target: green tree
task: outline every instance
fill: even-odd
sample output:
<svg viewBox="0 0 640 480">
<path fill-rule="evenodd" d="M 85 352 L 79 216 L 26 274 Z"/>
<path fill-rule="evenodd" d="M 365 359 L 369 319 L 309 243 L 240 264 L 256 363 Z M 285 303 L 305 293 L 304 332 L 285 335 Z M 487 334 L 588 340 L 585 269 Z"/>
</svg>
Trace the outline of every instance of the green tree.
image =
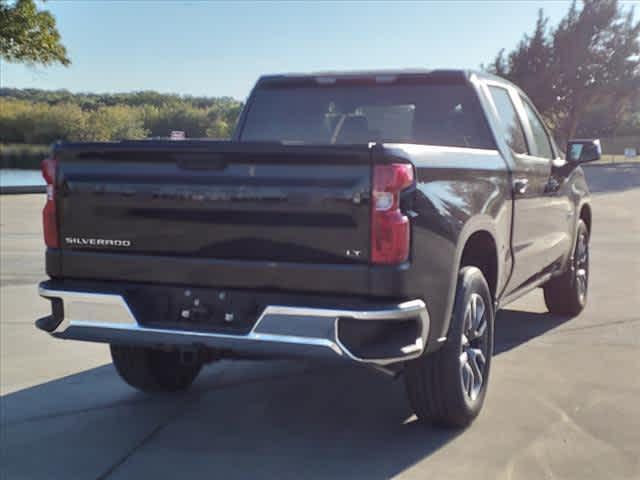
<svg viewBox="0 0 640 480">
<path fill-rule="evenodd" d="M 23 125 L 24 139 L 25 143 L 36 144 L 46 144 L 51 143 L 58 139 L 78 139 L 85 126 L 86 120 L 86 116 L 78 106 L 67 103 L 63 103 L 50 107 L 45 104 L 40 104 L 34 105 L 31 111 L 23 113 L 19 118 L 20 125 Z"/>
<path fill-rule="evenodd" d="M 556 131 L 556 136 L 563 141 L 579 132 L 581 123 L 589 123 L 589 113 L 601 115 L 606 110 L 609 122 L 617 125 L 629 114 L 640 89 L 640 22 L 634 22 L 634 9 L 624 12 L 617 0 L 583 0 L 580 11 L 574 0 L 568 12 L 555 29 L 547 30 L 547 21 L 541 10 L 533 35 L 524 37 L 516 49 L 505 57 L 502 51 L 487 69 L 516 83 L 530 96 Z"/>
<path fill-rule="evenodd" d="M 143 124 L 143 119 L 140 110 L 127 106 L 118 105 L 116 106 L 104 106 L 88 114 L 85 127 L 80 134 L 79 138 L 71 138 L 71 140 L 94 141 L 106 141 L 130 139 L 138 139 L 145 138 L 148 133 Z"/>
<path fill-rule="evenodd" d="M 34 0 L 16 0 L 14 4 L 6 0 L 0 0 L 0 56 L 11 62 L 22 62 L 30 64 L 39 64 L 48 65 L 59 63 L 65 66 L 70 64 L 66 49 L 61 42 L 61 37 L 56 27 L 55 19 L 51 13 L 45 10 L 38 10 Z"/>
<path fill-rule="evenodd" d="M 500 76 L 510 79 L 528 93 L 535 92 L 534 100 L 538 109 L 548 113 L 554 106 L 555 97 L 553 89 L 549 88 L 549 77 L 552 69 L 553 55 L 552 43 L 548 36 L 548 19 L 544 16 L 543 11 L 539 10 L 536 25 L 532 35 L 525 35 L 516 48 L 505 59 L 504 48 L 500 51 L 490 66 L 491 71 Z"/>
</svg>

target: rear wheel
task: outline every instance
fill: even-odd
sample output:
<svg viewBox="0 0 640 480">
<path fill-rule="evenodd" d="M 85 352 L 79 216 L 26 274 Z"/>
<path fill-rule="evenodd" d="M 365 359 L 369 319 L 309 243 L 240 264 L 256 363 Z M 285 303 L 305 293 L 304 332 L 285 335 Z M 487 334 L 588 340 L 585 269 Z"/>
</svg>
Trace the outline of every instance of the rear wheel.
<svg viewBox="0 0 640 480">
<path fill-rule="evenodd" d="M 187 390 L 196 378 L 202 367 L 202 362 L 197 361 L 190 363 L 185 363 L 179 351 L 165 351 L 152 348 L 114 345 L 110 346 L 112 359 L 118 373 L 123 380 L 133 387 L 145 392 L 173 392 Z"/>
<path fill-rule="evenodd" d="M 586 304 L 588 290 L 589 268 L 589 232 L 584 222 L 580 220 L 578 225 L 575 249 L 567 269 L 563 274 L 551 280 L 543 286 L 545 302 L 550 313 L 560 315 L 576 316 L 583 310 Z"/>
<path fill-rule="evenodd" d="M 494 314 L 491 295 L 486 281 L 481 271 L 475 267 L 464 267 L 460 272 L 456 294 L 456 298 L 447 340 L 437 352 L 418 358 L 407 363 L 405 383 L 410 403 L 414 411 L 420 420 L 447 427 L 465 427 L 473 421 L 482 408 L 488 383 L 493 347 Z"/>
</svg>

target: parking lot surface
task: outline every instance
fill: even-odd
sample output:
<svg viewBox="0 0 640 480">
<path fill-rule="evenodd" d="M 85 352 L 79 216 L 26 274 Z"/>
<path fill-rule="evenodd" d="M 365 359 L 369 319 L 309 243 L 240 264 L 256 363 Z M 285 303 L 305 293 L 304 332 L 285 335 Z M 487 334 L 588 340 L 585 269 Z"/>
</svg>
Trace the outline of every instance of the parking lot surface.
<svg viewBox="0 0 640 480">
<path fill-rule="evenodd" d="M 640 479 L 640 166 L 587 167 L 594 194 L 591 278 L 589 305 L 579 317 L 571 319 L 548 316 L 539 290 L 501 311 L 496 323 L 496 349 L 486 406 L 478 419 L 468 430 L 453 432 L 424 427 L 415 421 L 406 402 L 402 383 L 368 369 L 294 360 L 273 362 L 223 361 L 206 367 L 191 391 L 178 395 L 144 396 L 119 380 L 105 345 L 56 340 L 33 327 L 34 319 L 47 314 L 48 304 L 37 296 L 36 283 L 45 278 L 40 223 L 41 195 L 0 196 L 0 417 L 0 479 L 249 478 L 329 478 L 542 479 Z"/>
</svg>

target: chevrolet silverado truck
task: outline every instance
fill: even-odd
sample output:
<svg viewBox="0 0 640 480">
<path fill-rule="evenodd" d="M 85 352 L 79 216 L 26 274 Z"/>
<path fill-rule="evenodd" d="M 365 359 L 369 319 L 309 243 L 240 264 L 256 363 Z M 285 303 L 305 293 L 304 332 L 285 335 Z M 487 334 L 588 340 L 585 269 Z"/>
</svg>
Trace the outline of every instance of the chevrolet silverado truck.
<svg viewBox="0 0 640 480">
<path fill-rule="evenodd" d="M 589 273 L 588 245 L 593 220 L 582 163 L 600 158 L 598 140 L 570 140 L 565 159 L 530 100 L 515 85 L 484 73 L 436 70 L 262 76 L 251 92 L 231 140 L 148 140 L 107 143 L 59 143 L 42 165 L 48 192 L 43 214 L 47 280 L 39 285 L 39 294 L 50 301 L 52 314 L 37 321 L 37 327 L 58 338 L 108 343 L 117 373 L 129 384 L 147 393 L 188 389 L 205 363 L 224 358 L 322 357 L 367 365 L 394 375 L 403 374 L 410 404 L 420 420 L 451 427 L 468 426 L 483 406 L 490 374 L 496 310 L 540 286 L 550 313 L 576 316 L 585 306 Z"/>
</svg>

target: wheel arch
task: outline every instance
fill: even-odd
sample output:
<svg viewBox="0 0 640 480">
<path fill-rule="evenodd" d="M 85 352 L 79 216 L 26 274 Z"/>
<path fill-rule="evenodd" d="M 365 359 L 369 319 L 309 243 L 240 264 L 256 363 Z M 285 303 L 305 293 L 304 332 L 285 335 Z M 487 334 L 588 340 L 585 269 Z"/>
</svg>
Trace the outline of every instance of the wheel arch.
<svg viewBox="0 0 640 480">
<path fill-rule="evenodd" d="M 486 230 L 477 230 L 468 237 L 463 247 L 459 264 L 459 269 L 468 266 L 474 266 L 480 269 L 484 276 L 488 284 L 494 302 L 497 294 L 498 272 L 498 251 L 496 242 L 492 234 Z"/>
<path fill-rule="evenodd" d="M 455 300 L 459 271 L 464 266 L 475 266 L 483 272 L 488 283 L 494 304 L 499 296 L 504 283 L 501 276 L 505 266 L 501 260 L 493 223 L 487 219 L 477 218 L 473 221 L 468 223 L 459 237 L 455 260 L 448 296 L 447 308 L 440 334 L 439 342 L 444 341 L 448 333 Z"/>
</svg>

